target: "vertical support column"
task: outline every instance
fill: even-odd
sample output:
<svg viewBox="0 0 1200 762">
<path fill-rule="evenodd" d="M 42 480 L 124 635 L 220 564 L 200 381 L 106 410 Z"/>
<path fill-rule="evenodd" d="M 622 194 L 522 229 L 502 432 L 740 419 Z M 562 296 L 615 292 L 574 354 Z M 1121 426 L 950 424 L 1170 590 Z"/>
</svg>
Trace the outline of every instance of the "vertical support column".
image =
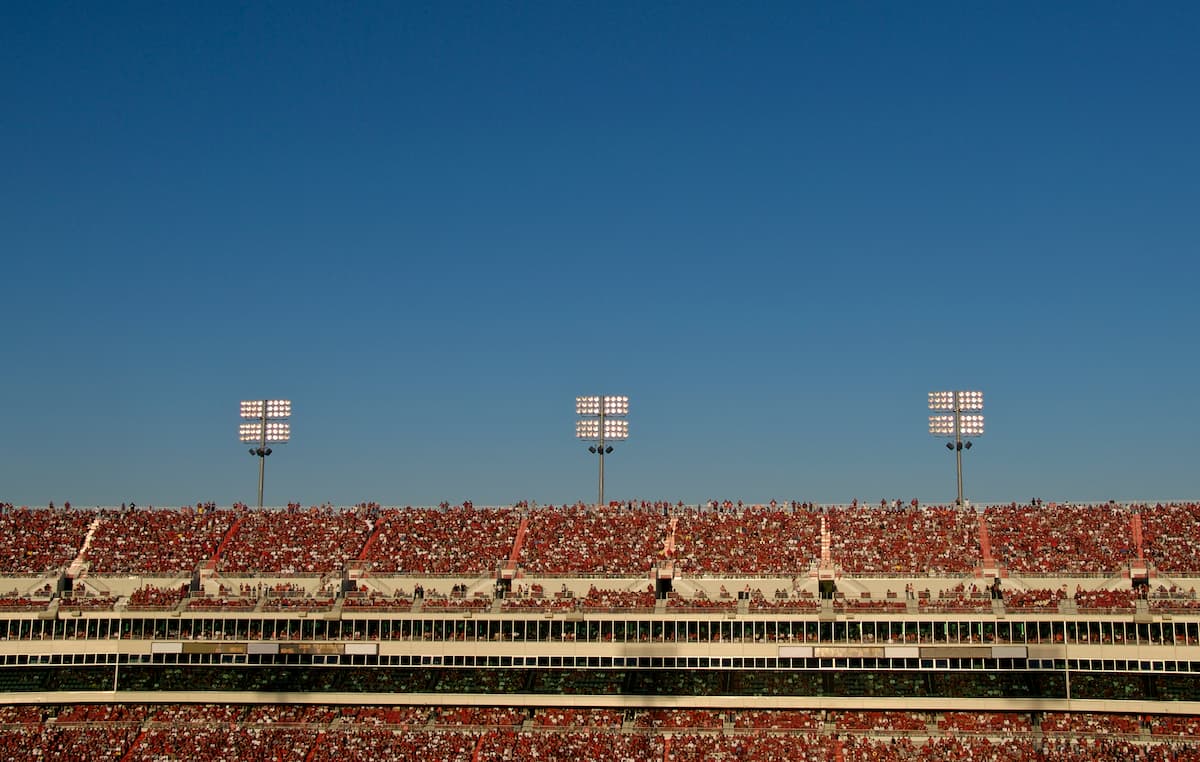
<svg viewBox="0 0 1200 762">
<path fill-rule="evenodd" d="M 598 506 L 604 507 L 604 485 L 605 477 L 604 473 L 605 443 L 604 437 L 605 407 L 606 397 L 601 395 L 600 400 L 598 452 L 599 456 Z"/>
<path fill-rule="evenodd" d="M 258 453 L 260 462 L 259 466 L 258 489 L 258 507 L 261 511 L 263 504 L 266 448 L 267 434 L 267 401 L 263 400 L 262 405 L 262 409 L 260 447 Z"/>
<path fill-rule="evenodd" d="M 959 391 L 953 392 L 954 410 L 954 423 L 956 462 L 957 484 L 957 506 L 961 509 L 964 505 L 962 463 L 962 452 L 963 446 L 961 434 L 961 405 Z"/>
</svg>

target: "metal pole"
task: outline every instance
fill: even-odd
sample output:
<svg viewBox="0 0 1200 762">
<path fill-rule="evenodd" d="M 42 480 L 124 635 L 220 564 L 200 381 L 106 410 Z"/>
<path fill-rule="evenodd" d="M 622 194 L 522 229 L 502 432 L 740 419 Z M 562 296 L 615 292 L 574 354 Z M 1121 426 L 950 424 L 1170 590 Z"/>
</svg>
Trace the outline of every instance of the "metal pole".
<svg viewBox="0 0 1200 762">
<path fill-rule="evenodd" d="M 600 400 L 599 429 L 599 475 L 598 498 L 598 505 L 603 508 L 604 502 L 604 428 L 604 419 L 605 397 L 601 395 Z"/>
<path fill-rule="evenodd" d="M 117 632 L 116 659 L 114 666 L 114 674 L 112 690 L 114 694 L 118 691 L 119 679 L 120 653 L 120 649 L 122 633 L 122 620 L 118 618 Z"/>
<path fill-rule="evenodd" d="M 962 452 L 963 446 L 962 442 L 960 421 L 961 415 L 959 392 L 953 392 L 954 412 L 955 440 L 956 463 L 957 479 L 957 504 L 960 509 L 964 507 L 963 490 L 962 459 Z"/>
<path fill-rule="evenodd" d="M 1067 706 L 1067 710 L 1070 711 L 1071 693 L 1070 677 L 1071 673 L 1069 659 L 1065 659 L 1065 664 L 1066 668 L 1065 675 L 1066 698 Z"/>
<path fill-rule="evenodd" d="M 260 432 L 259 465 L 258 490 L 258 509 L 263 509 L 263 499 L 267 430 L 267 401 L 263 399 L 262 415 Z"/>
</svg>

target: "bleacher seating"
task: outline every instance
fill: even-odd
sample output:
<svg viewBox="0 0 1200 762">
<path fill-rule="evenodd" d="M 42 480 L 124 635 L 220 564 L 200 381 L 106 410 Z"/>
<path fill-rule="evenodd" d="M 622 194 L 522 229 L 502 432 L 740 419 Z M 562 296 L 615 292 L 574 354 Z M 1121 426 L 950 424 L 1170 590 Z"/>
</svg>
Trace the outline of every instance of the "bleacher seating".
<svg viewBox="0 0 1200 762">
<path fill-rule="evenodd" d="M 443 509 L 423 508 L 385 509 L 380 513 L 377 532 L 363 559 L 374 573 L 473 574 L 493 571 L 497 562 L 510 556 L 521 516 L 516 509 L 491 509 L 456 506 Z"/>
<path fill-rule="evenodd" d="M 683 669 L 696 638 L 723 649 L 729 634 L 757 650 L 779 641 L 829 644 L 985 644 L 1002 642 L 981 566 L 980 524 L 986 525 L 1010 623 L 1029 620 L 1028 643 L 1123 643 L 1124 634 L 1061 622 L 1074 612 L 1118 614 L 1141 645 L 1196 645 L 1194 614 L 1200 607 L 1188 578 L 1200 571 L 1200 505 L 1043 505 L 1036 503 L 963 511 L 940 507 L 732 506 L 704 510 L 657 503 L 634 507 L 390 508 L 371 506 L 259 512 L 227 509 L 0 509 L 0 565 L 7 575 L 0 607 L 19 611 L 11 640 L 46 638 L 35 646 L 55 653 L 54 638 L 117 638 L 104 612 L 131 612 L 181 609 L 160 617 L 173 640 L 205 640 L 218 617 L 188 616 L 188 611 L 258 611 L 238 639 L 270 640 L 284 619 L 348 639 L 336 615 L 288 618 L 287 614 L 334 610 L 392 613 L 391 624 L 353 630 L 354 640 L 420 640 L 420 613 L 453 622 L 457 636 L 524 648 L 553 634 L 552 654 L 577 648 L 570 640 L 625 639 L 622 655 L 673 653 L 665 669 L 459 669 L 439 660 L 430 669 L 311 669 L 323 686 L 494 698 L 498 706 L 158 705 L 128 703 L 0 707 L 0 758 L 157 760 L 166 758 L 335 759 L 781 759 L 941 760 L 946 759 L 1191 760 L 1200 758 L 1200 720 L 1194 717 L 1078 712 L 715 709 L 728 695 L 773 696 L 886 697 L 1009 699 L 1027 689 L 965 668 L 942 671 L 847 669 L 836 673 L 765 668 Z M 108 689 L 82 662 L 63 662 L 41 683 L 13 664 L 0 688 L 11 693 Z M 1076 698 L 1143 701 L 1138 682 L 1160 676 L 1158 666 L 1117 680 L 1094 664 L 1070 675 Z M 139 690 L 227 690 L 216 669 L 184 678 L 181 671 L 129 678 L 123 661 L 120 674 Z M 601 629 L 596 614 L 651 613 L 657 606 L 679 616 L 680 627 L 641 626 Z M 830 603 L 814 597 L 822 518 L 832 539 L 829 573 L 839 590 Z M 966 612 L 970 617 L 923 616 L 924 629 L 859 629 L 860 623 L 911 609 L 926 614 Z M 1151 568 L 1150 588 L 1133 588 L 1126 570 L 1142 563 L 1130 525 L 1144 526 L 1143 562 Z M 561 694 L 563 707 L 522 708 L 503 705 L 505 695 Z M 638 706 L 624 710 L 573 704 L 566 696 L 633 696 Z M 492 607 L 503 613 L 537 612 L 521 630 L 486 627 Z M 492 596 L 498 565 L 515 555 L 511 591 L 498 602 Z M 1164 682 L 1156 701 L 1196 701 L 1194 685 Z M 275 690 L 270 669 L 256 668 L 238 690 Z M 664 708 L 661 697 L 712 697 L 704 708 Z M 653 572 L 674 573 L 674 591 L 657 601 Z M 73 587 L 53 572 L 79 561 Z M 769 619 L 804 621 L 799 630 L 760 624 Z M 455 642 L 446 659 L 479 647 Z M 1147 600 L 1154 617 L 1142 635 L 1140 627 Z"/>
<path fill-rule="evenodd" d="M 226 509 L 185 508 L 175 509 L 106 510 L 99 513 L 100 521 L 85 555 L 93 573 L 102 574 L 125 573 L 171 573 L 190 572 L 203 561 L 211 558 L 235 519 L 234 511 Z"/>
<path fill-rule="evenodd" d="M 341 570 L 361 552 L 371 531 L 371 524 L 363 514 L 356 510 L 337 510 L 330 507 L 314 507 L 284 512 L 250 512 L 241 517 L 229 546 L 222 550 L 217 568 L 224 572 L 244 573 L 249 572 L 295 574 L 330 572 Z"/>
<path fill-rule="evenodd" d="M 96 516 L 95 511 L 63 509 L 30 509 L 23 507 L 0 510 L 0 573 L 32 574 L 65 567 L 78 555 L 91 524 Z"/>
<path fill-rule="evenodd" d="M 1140 737 L 1142 719 L 1135 715 L 1046 713 L 1041 720 L 1042 739 L 1035 735 L 1030 715 L 1024 712 L 946 713 L 935 722 L 925 713 L 894 711 L 836 711 L 823 718 L 821 712 L 786 710 L 639 710 L 628 714 L 612 709 L 562 708 L 527 709 L 490 706 L 378 707 L 311 704 L 107 705 L 0 707 L 0 757 L 46 760 L 157 760 L 185 758 L 267 760 L 420 759 L 572 759 L 584 762 L 633 759 L 702 760 L 856 759 L 907 762 L 971 759 L 1094 762 L 1134 759 L 1156 762 L 1194 762 L 1200 758 L 1200 718 L 1158 714 L 1143 718 L 1152 735 Z"/>
<path fill-rule="evenodd" d="M 531 512 L 529 528 L 519 560 L 521 565 L 528 573 L 542 575 L 569 573 L 586 573 L 602 575 L 635 575 L 645 573 L 660 556 L 665 528 L 665 522 L 660 512 L 622 509 L 609 507 L 597 508 L 578 505 L 558 508 L 550 507 Z"/>
<path fill-rule="evenodd" d="M 673 561 L 684 575 L 792 575 L 807 571 L 820 552 L 820 521 L 825 520 L 831 539 L 831 560 L 843 573 L 872 576 L 959 575 L 980 566 L 979 521 L 986 523 L 995 562 L 1012 573 L 1070 575 L 1113 574 L 1137 560 L 1130 520 L 1141 517 L 1146 562 L 1161 570 L 1200 573 L 1200 503 L 1143 506 L 1014 504 L 988 507 L 977 513 L 936 506 L 744 506 L 718 510 L 670 507 L 652 509 L 584 506 L 525 508 L 476 508 L 468 505 L 439 508 L 318 507 L 259 512 L 202 504 L 198 508 L 97 510 L 6 508 L 0 511 L 0 573 L 33 574 L 63 568 L 79 555 L 92 522 L 96 527 L 83 557 L 93 574 L 185 574 L 212 557 L 228 535 L 217 566 L 221 571 L 296 574 L 334 573 L 355 562 L 377 574 L 491 574 L 512 555 L 523 516 L 529 527 L 516 561 L 532 577 L 564 574 L 641 575 L 659 560 Z"/>
</svg>

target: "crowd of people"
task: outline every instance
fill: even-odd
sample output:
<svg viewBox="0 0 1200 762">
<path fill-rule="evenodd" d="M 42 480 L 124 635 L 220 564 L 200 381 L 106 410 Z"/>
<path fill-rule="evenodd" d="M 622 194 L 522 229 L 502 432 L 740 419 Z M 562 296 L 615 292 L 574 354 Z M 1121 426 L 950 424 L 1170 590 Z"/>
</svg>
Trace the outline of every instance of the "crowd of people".
<svg viewBox="0 0 1200 762">
<path fill-rule="evenodd" d="M 1036 588 L 1032 589 L 1009 591 L 1004 594 L 1004 604 L 1007 609 L 1016 611 L 1023 610 L 1031 610 L 1043 613 L 1053 613 L 1058 611 L 1059 602 L 1067 597 L 1066 590 L 1062 589 Z"/>
<path fill-rule="evenodd" d="M 595 709 L 563 707 L 541 708 L 534 711 L 531 723 L 536 726 L 551 727 L 597 727 L 618 728 L 622 726 L 624 717 L 622 712 L 612 709 Z"/>
<path fill-rule="evenodd" d="M 1194 571 L 1200 568 L 1200 503 L 1193 502 L 1137 506 L 1142 519 L 1146 558 L 1152 559 L 1158 568 L 1164 571 Z"/>
<path fill-rule="evenodd" d="M 1012 733 L 1030 733 L 1034 729 L 1029 715 L 1022 713 L 954 712 L 946 712 L 937 723 L 938 728 L 943 732 L 954 731 L 965 733 L 992 735 L 1006 735 Z"/>
<path fill-rule="evenodd" d="M 612 589 L 602 589 L 592 585 L 580 603 L 582 610 L 595 612 L 610 610 L 652 610 L 656 603 L 655 593 L 651 585 L 647 589 L 639 591 Z"/>
<path fill-rule="evenodd" d="M 237 759 L 251 762 L 338 761 L 345 759 L 491 761 L 522 759 L 574 759 L 580 762 L 642 760 L 864 760 L 868 762 L 950 762 L 959 760 L 1059 762 L 1194 762 L 1200 759 L 1200 718 L 1174 715 L 1152 716 L 1086 713 L 956 712 L 749 710 L 536 708 L 461 706 L 222 705 L 218 704 L 114 705 L 0 707 L 0 755 L 4 757 L 66 762 L 81 759 L 156 762 L 175 759 Z"/>
<path fill-rule="evenodd" d="M 323 506 L 288 511 L 284 514 L 268 511 L 251 511 L 241 516 L 228 547 L 221 552 L 217 567 L 220 571 L 237 573 L 262 572 L 288 574 L 330 572 L 342 569 L 349 562 L 357 558 L 372 530 L 372 523 L 357 510 L 343 511 Z"/>
<path fill-rule="evenodd" d="M 837 730 L 906 732 L 927 731 L 929 724 L 929 718 L 925 713 L 911 712 L 894 712 L 866 710 L 858 711 L 837 711 L 831 713 L 830 719 Z"/>
<path fill-rule="evenodd" d="M 129 573 L 166 573 L 195 569 L 201 562 L 211 558 L 237 518 L 233 510 L 199 507 L 172 509 L 106 510 L 99 513 L 99 521 L 84 556 L 90 565 L 90 571 L 100 574 Z"/>
<path fill-rule="evenodd" d="M 697 574 L 739 573 L 754 574 L 792 574 L 798 569 L 806 569 L 820 551 L 820 519 L 810 513 L 769 507 L 762 508 L 723 509 L 719 511 L 682 511 L 676 526 L 675 537 L 675 556 L 680 560 L 685 573 Z"/>
<path fill-rule="evenodd" d="M 980 563 L 978 518 L 974 513 L 943 507 L 868 508 L 864 507 L 831 509 L 824 512 L 832 539 L 832 556 L 847 572 L 861 574 L 900 574 L 914 572 L 930 573 L 941 576 L 968 572 Z"/>
<path fill-rule="evenodd" d="M 330 573 L 354 562 L 377 574 L 486 574 L 510 560 L 530 575 L 551 576 L 562 574 L 625 575 L 644 573 L 658 562 L 672 562 L 684 575 L 783 575 L 805 570 L 822 559 L 822 526 L 828 539 L 829 561 L 844 573 L 868 576 L 946 576 L 971 572 L 987 559 L 1016 574 L 1112 574 L 1141 563 L 1165 572 L 1200 571 L 1200 503 L 1137 505 L 1009 504 L 974 510 L 896 503 L 826 507 L 797 503 L 758 506 L 725 501 L 713 509 L 648 502 L 632 506 L 565 506 L 477 508 L 469 504 L 431 508 L 384 508 L 369 502 L 348 509 L 290 504 L 285 511 L 252 511 L 240 505 L 230 509 L 203 503 L 188 507 L 99 509 L 0 507 L 0 573 L 33 574 L 62 569 L 79 559 L 95 574 L 186 572 L 212 560 L 225 572 Z"/>
<path fill-rule="evenodd" d="M 994 556 L 1012 571 L 1024 573 L 1097 573 L 1118 571 L 1136 555 L 1131 528 L 1132 509 L 1114 504 L 1090 505 L 1055 504 L 1025 505 L 1010 504 L 1005 506 L 990 506 L 982 512 L 987 525 Z"/>
<path fill-rule="evenodd" d="M 529 519 L 529 530 L 524 540 L 519 559 L 520 566 L 528 573 L 538 575 L 578 573 L 606 575 L 644 574 L 656 560 L 663 557 L 665 521 L 662 513 L 649 510 L 575 505 L 556 508 L 551 506 L 532 512 Z"/>
<path fill-rule="evenodd" d="M 437 509 L 427 508 L 384 509 L 378 516 L 375 535 L 363 558 L 374 573 L 471 574 L 494 569 L 497 563 L 508 558 L 513 548 L 521 519 L 519 510 L 509 508 L 495 509 L 475 508 L 461 505 Z"/>
<path fill-rule="evenodd" d="M 128 609 L 133 611 L 160 610 L 171 609 L 177 606 L 187 595 L 188 589 L 186 584 L 173 588 L 167 588 L 151 585 L 144 585 L 129 595 Z"/>
<path fill-rule="evenodd" d="M 82 510 L 17 508 L 9 506 L 0 512 L 0 573 L 32 574 L 63 568 L 77 557 L 87 533 L 96 515 L 95 511 Z"/>
<path fill-rule="evenodd" d="M 1080 587 L 1076 591 L 1073 597 L 1079 612 L 1084 613 L 1104 613 L 1133 612 L 1135 608 L 1135 601 L 1142 597 L 1144 590 L 1138 591 L 1129 588 L 1117 589 L 1101 589 L 1085 590 Z"/>
<path fill-rule="evenodd" d="M 1094 713 L 1090 712 L 1047 712 L 1041 717 L 1040 728 L 1043 733 L 1070 733 L 1078 735 L 1138 735 L 1142 726 L 1139 718 L 1135 715 Z M 1193 727 L 1187 728 L 1182 727 L 1170 734 L 1178 736 L 1196 736 L 1200 728 Z"/>
<path fill-rule="evenodd" d="M 713 710 L 691 709 L 647 709 L 634 712 L 634 726 L 640 728 L 650 728 L 658 730 L 675 729 L 696 729 L 705 728 L 720 729 L 723 725 L 723 719 L 720 712 Z"/>
</svg>

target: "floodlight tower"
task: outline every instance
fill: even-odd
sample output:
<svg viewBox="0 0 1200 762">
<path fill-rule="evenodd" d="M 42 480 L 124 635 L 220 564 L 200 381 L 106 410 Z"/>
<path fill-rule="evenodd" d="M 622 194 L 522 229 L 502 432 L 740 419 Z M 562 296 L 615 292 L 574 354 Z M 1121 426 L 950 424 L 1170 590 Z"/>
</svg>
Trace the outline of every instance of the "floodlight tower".
<svg viewBox="0 0 1200 762">
<path fill-rule="evenodd" d="M 263 491 L 265 467 L 265 458 L 273 452 L 267 443 L 287 443 L 290 439 L 290 424 L 284 421 L 291 416 L 291 402 L 287 400 L 254 400 L 240 402 L 240 414 L 243 419 L 253 419 L 253 422 L 239 424 L 239 441 L 243 443 L 257 443 L 258 447 L 251 447 L 248 453 L 259 458 L 258 501 L 259 510 L 263 507 Z"/>
<path fill-rule="evenodd" d="M 956 453 L 957 487 L 957 505 L 961 508 L 964 504 L 963 492 L 962 455 L 964 448 L 969 450 L 972 446 L 971 441 L 964 441 L 964 437 L 982 436 L 984 432 L 984 416 L 973 412 L 983 410 L 983 391 L 938 391 L 928 393 L 928 405 L 930 410 L 939 411 L 950 411 L 929 416 L 929 434 L 938 437 L 953 437 L 954 441 L 946 443 L 946 448 Z M 963 415 L 964 411 L 970 411 L 974 414 Z"/>
<path fill-rule="evenodd" d="M 625 396 L 582 396 L 576 398 L 576 413 L 582 418 L 576 422 L 576 438 L 585 441 L 593 441 L 598 443 L 588 447 L 589 452 L 599 455 L 599 475 L 598 504 L 604 506 L 604 455 L 613 452 L 613 447 L 605 442 L 628 439 L 628 423 L 624 418 L 629 413 L 629 398 Z"/>
</svg>

